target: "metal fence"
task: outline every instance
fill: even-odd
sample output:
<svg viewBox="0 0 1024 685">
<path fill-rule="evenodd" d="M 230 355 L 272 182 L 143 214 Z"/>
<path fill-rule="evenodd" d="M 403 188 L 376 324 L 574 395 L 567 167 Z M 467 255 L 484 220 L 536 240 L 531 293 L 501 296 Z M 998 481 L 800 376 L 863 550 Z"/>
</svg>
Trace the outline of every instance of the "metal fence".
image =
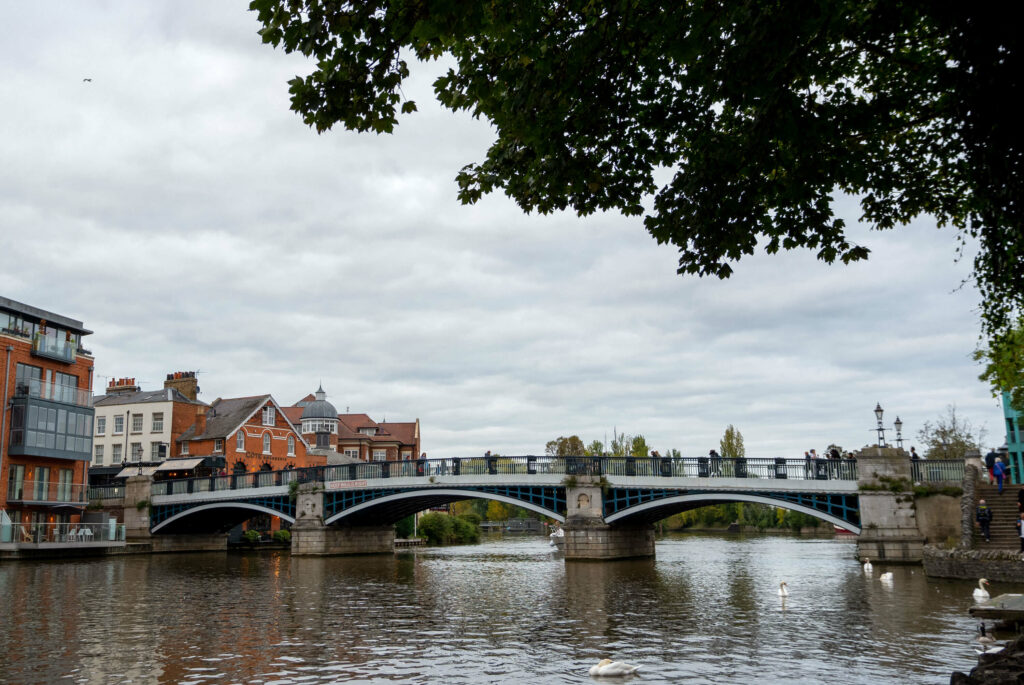
<svg viewBox="0 0 1024 685">
<path fill-rule="evenodd" d="M 105 523 L 8 523 L 0 524 L 0 542 L 35 544 L 44 543 L 61 543 L 67 545 L 82 545 L 99 542 L 125 542 L 125 524 L 111 520 Z"/>
<path fill-rule="evenodd" d="M 568 478 L 576 476 L 609 476 L 675 478 L 719 478 L 856 481 L 857 465 L 855 460 L 760 458 L 741 458 L 735 459 L 704 457 L 667 458 L 655 457 L 573 457 L 516 456 L 433 459 L 386 462 L 371 462 L 315 467 L 282 471 L 264 471 L 241 474 L 154 482 L 152 495 L 169 495 L 286 485 L 292 482 L 376 481 L 393 478 L 429 478 L 437 476 L 496 476 L 550 474 Z"/>
<path fill-rule="evenodd" d="M 912 462 L 912 481 L 917 482 L 949 482 L 962 483 L 965 471 L 965 460 L 917 460 Z"/>
</svg>

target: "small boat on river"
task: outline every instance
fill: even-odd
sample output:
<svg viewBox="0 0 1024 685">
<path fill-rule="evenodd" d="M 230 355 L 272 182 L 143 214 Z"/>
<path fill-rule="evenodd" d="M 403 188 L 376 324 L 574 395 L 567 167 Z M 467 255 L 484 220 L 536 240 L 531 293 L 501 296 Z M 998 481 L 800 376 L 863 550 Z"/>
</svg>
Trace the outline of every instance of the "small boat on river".
<svg viewBox="0 0 1024 685">
<path fill-rule="evenodd" d="M 557 527 L 549 536 L 550 544 L 552 547 L 556 547 L 560 549 L 564 548 L 565 541 L 564 536 L 564 531 L 561 527 Z"/>
</svg>

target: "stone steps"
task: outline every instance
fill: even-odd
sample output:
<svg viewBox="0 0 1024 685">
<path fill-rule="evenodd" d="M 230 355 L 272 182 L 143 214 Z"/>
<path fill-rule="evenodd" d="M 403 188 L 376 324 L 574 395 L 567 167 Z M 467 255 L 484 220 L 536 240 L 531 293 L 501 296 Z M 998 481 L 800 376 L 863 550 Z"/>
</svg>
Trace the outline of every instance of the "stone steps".
<svg viewBox="0 0 1024 685">
<path fill-rule="evenodd" d="M 1003 493 L 998 495 L 998 487 L 983 481 L 978 484 L 976 492 L 976 501 L 984 499 L 993 512 L 993 520 L 991 526 L 991 542 L 986 543 L 975 523 L 974 548 L 979 549 L 998 549 L 1003 548 L 1017 550 L 1020 546 L 1020 540 L 1015 524 L 1018 518 L 1017 493 L 1020 486 L 1004 483 Z"/>
</svg>

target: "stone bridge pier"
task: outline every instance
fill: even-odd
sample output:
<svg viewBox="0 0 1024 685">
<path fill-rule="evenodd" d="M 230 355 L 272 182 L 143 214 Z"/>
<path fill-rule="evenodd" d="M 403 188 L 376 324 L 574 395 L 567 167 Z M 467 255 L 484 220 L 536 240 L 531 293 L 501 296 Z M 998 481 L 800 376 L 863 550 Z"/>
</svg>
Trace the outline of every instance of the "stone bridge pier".
<svg viewBox="0 0 1024 685">
<path fill-rule="evenodd" d="M 323 514 L 323 483 L 303 483 L 298 490 L 296 504 L 296 519 L 291 529 L 291 555 L 296 556 L 319 556 L 342 555 L 393 553 L 395 533 L 393 525 L 358 526 L 329 526 L 325 524 Z"/>
<path fill-rule="evenodd" d="M 895 563 L 922 563 L 925 539 L 919 526 L 914 498 L 912 476 L 912 464 L 906 451 L 896 448 L 868 447 L 857 453 L 857 460 L 861 529 L 857 542 L 858 557 Z"/>
<path fill-rule="evenodd" d="M 607 560 L 646 557 L 653 557 L 655 553 L 655 543 L 654 528 L 652 524 L 634 525 L 608 525 L 603 519 L 603 491 L 597 480 L 589 476 L 577 476 L 577 485 L 566 488 L 565 555 L 566 560 Z"/>
</svg>

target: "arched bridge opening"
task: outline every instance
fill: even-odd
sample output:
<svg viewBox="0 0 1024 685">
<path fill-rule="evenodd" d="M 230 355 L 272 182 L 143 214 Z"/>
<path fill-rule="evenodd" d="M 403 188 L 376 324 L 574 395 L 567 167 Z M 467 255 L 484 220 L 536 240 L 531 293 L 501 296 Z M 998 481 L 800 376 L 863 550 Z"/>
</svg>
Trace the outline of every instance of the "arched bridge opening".
<svg viewBox="0 0 1024 685">
<path fill-rule="evenodd" d="M 763 493 L 747 493 L 720 491 L 695 492 L 679 491 L 638 490 L 613 488 L 604 497 L 604 517 L 607 524 L 614 525 L 652 524 L 675 514 L 707 506 L 735 502 L 747 502 L 767 505 L 803 513 L 844 528 L 859 535 L 861 531 L 858 495 L 846 494 L 777 492 Z"/>
<path fill-rule="evenodd" d="M 236 526 L 259 515 L 267 515 L 278 518 L 289 523 L 295 523 L 294 503 L 286 496 L 260 501 L 225 501 L 190 504 L 156 505 L 151 510 L 151 534 L 203 534 L 226 533 Z"/>
<path fill-rule="evenodd" d="M 328 525 L 371 525 L 392 524 L 414 513 L 469 499 L 489 499 L 524 508 L 564 523 L 566 506 L 565 488 L 558 486 L 474 486 L 445 488 L 380 488 L 359 490 L 327 491 L 324 496 L 324 522 Z"/>
</svg>

